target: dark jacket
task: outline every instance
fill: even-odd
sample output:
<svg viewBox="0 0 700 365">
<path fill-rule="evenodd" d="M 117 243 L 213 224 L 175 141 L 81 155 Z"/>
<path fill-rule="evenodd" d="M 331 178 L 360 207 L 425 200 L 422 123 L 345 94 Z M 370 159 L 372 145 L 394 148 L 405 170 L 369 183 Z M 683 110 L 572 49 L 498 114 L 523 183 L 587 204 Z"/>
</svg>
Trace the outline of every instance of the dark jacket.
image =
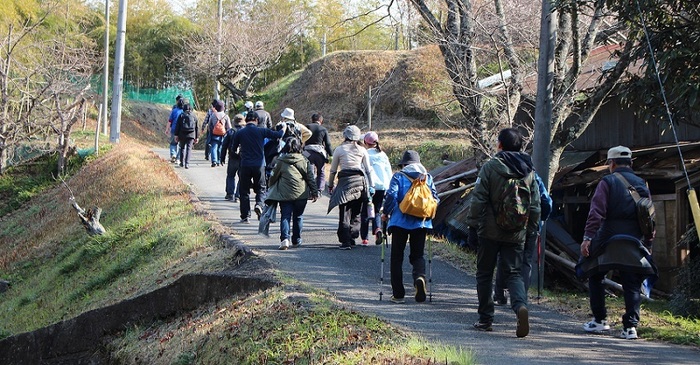
<svg viewBox="0 0 700 365">
<path fill-rule="evenodd" d="M 175 128 L 174 133 L 180 140 L 197 139 L 199 135 L 198 121 L 195 115 L 188 111 L 186 112 L 182 112 L 178 117 Z M 190 118 L 194 126 L 194 131 L 186 131 L 182 126 L 183 120 L 186 118 Z"/>
<path fill-rule="evenodd" d="M 237 151 L 233 149 L 233 141 L 234 135 L 243 127 L 237 126 L 236 127 L 229 129 L 223 139 L 222 146 L 221 162 L 222 164 L 226 163 L 226 158 L 229 157 L 229 163 L 236 163 L 240 165 L 240 156 Z"/>
<path fill-rule="evenodd" d="M 269 180 L 269 190 L 266 199 L 266 203 L 285 201 L 294 201 L 318 196 L 318 190 L 316 185 L 314 171 L 309 162 L 301 153 L 281 154 L 276 160 L 276 164 Z"/>
<path fill-rule="evenodd" d="M 523 178 L 535 173 L 530 156 L 524 153 L 518 152 L 501 151 L 493 158 L 484 164 L 479 173 L 474 189 L 470 195 L 470 209 L 467 219 L 468 226 L 477 229 L 478 236 L 497 241 L 519 243 L 524 243 L 528 229 L 532 229 L 534 225 L 529 224 L 520 231 L 508 232 L 500 228 L 496 223 L 494 206 L 495 208 L 502 188 L 510 178 Z M 528 222 L 539 222 L 541 213 L 539 188 L 536 179 L 532 177 L 529 188 L 531 195 Z"/>
<path fill-rule="evenodd" d="M 333 151 L 331 145 L 330 137 L 328 133 L 327 129 L 318 123 L 312 123 L 307 125 L 307 127 L 312 133 L 310 138 L 305 142 L 305 146 L 315 145 L 319 145 L 323 147 L 326 153 L 326 156 L 332 156 Z"/>
<path fill-rule="evenodd" d="M 274 139 L 282 138 L 284 134 L 283 130 L 278 131 L 265 128 L 259 128 L 255 122 L 248 122 L 244 128 L 234 134 L 232 148 L 234 151 L 240 149 L 241 163 L 241 167 L 261 167 L 265 166 L 264 147 L 265 138 Z"/>
</svg>

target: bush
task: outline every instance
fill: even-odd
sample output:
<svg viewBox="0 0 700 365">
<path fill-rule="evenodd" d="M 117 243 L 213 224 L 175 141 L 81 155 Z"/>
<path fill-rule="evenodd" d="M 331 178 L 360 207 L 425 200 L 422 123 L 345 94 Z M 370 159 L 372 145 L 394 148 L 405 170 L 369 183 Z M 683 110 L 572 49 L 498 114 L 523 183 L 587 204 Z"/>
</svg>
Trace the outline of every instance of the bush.
<svg viewBox="0 0 700 365">
<path fill-rule="evenodd" d="M 677 279 L 677 284 L 669 304 L 670 309 L 675 315 L 694 318 L 700 318 L 700 280 L 696 280 L 700 275 L 700 259 L 696 258 L 688 261 L 688 263 L 679 269 Z"/>
</svg>

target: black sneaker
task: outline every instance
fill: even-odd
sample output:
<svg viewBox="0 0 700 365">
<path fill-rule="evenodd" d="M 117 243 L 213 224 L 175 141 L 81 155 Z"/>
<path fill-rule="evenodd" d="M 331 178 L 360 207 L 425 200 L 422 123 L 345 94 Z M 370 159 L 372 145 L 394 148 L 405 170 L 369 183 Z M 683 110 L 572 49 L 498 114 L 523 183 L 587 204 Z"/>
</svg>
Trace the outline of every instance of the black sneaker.
<svg viewBox="0 0 700 365">
<path fill-rule="evenodd" d="M 260 220 L 260 218 L 263 212 L 263 210 L 261 206 L 256 204 L 254 208 L 254 210 L 257 216 L 258 220 Z"/>
<path fill-rule="evenodd" d="M 494 297 L 494 305 L 499 306 L 506 306 L 508 302 L 507 300 L 508 299 L 504 297 L 500 298 Z"/>
<path fill-rule="evenodd" d="M 490 323 L 482 322 L 481 321 L 474 323 L 473 326 L 476 330 L 490 332 L 488 331 L 493 331 L 492 324 Z"/>
<path fill-rule="evenodd" d="M 233 200 L 233 196 L 231 195 L 226 194 L 224 199 L 229 201 Z"/>
<path fill-rule="evenodd" d="M 390 299 L 391 302 L 397 304 L 403 304 L 405 303 L 405 299 L 403 298 L 397 298 L 393 296 Z"/>
<path fill-rule="evenodd" d="M 415 280 L 414 285 L 416 291 L 415 294 L 415 298 L 416 302 L 425 302 L 426 298 L 426 285 L 424 277 L 420 277 Z"/>
<path fill-rule="evenodd" d="M 339 248 L 341 250 L 349 250 L 351 249 L 351 245 L 349 244 L 341 244 Z"/>
<path fill-rule="evenodd" d="M 247 218 L 242 218 L 240 221 L 240 223 L 245 224 L 250 224 L 249 219 Z"/>
</svg>

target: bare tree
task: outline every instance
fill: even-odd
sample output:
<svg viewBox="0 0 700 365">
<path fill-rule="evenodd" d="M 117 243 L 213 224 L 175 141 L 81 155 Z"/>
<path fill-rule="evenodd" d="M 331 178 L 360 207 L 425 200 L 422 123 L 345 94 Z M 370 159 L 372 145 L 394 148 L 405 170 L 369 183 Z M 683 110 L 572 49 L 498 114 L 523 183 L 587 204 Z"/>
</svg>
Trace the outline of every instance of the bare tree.
<svg viewBox="0 0 700 365">
<path fill-rule="evenodd" d="M 217 25 L 216 14 L 212 13 L 211 18 L 202 21 L 200 33 L 189 35 L 185 41 L 184 51 L 177 56 L 175 62 L 179 62 L 190 76 L 208 78 L 214 77 L 237 99 L 244 99 L 248 93 L 252 83 L 259 74 L 276 63 L 301 30 L 306 20 L 306 15 L 301 9 L 292 4 L 285 6 L 277 6 L 269 1 L 256 7 L 255 17 L 241 13 L 237 9 L 231 8 L 224 9 L 224 25 L 221 39 L 221 63 L 217 63 Z"/>
<path fill-rule="evenodd" d="M 50 34 L 48 38 L 41 27 L 47 16 L 61 9 L 50 2 L 42 11 L 43 17 L 27 22 L 15 32 L 15 25 L 10 24 L 0 40 L 0 111 L 0 127 L 2 131 L 0 135 L 0 173 L 4 170 L 10 154 L 20 145 L 27 145 L 29 140 L 45 140 L 53 134 L 57 136 L 56 144 L 49 143 L 48 151 L 59 150 L 61 154 L 57 168 L 58 173 L 63 171 L 71 129 L 74 123 L 78 121 L 78 110 L 83 107 L 89 86 L 89 79 L 99 60 L 97 56 L 95 44 L 81 31 L 64 32 L 60 35 Z"/>
</svg>

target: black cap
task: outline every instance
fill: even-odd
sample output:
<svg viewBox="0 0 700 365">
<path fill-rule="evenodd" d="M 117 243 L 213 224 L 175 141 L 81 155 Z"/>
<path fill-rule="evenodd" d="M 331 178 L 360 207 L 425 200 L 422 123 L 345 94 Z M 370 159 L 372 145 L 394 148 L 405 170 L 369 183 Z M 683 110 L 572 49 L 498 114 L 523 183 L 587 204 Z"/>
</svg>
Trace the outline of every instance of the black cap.
<svg viewBox="0 0 700 365">
<path fill-rule="evenodd" d="M 402 167 L 411 164 L 416 163 L 420 163 L 420 158 L 418 152 L 414 150 L 408 150 L 404 152 L 404 153 L 401 160 L 399 161 L 398 166 Z"/>
</svg>

